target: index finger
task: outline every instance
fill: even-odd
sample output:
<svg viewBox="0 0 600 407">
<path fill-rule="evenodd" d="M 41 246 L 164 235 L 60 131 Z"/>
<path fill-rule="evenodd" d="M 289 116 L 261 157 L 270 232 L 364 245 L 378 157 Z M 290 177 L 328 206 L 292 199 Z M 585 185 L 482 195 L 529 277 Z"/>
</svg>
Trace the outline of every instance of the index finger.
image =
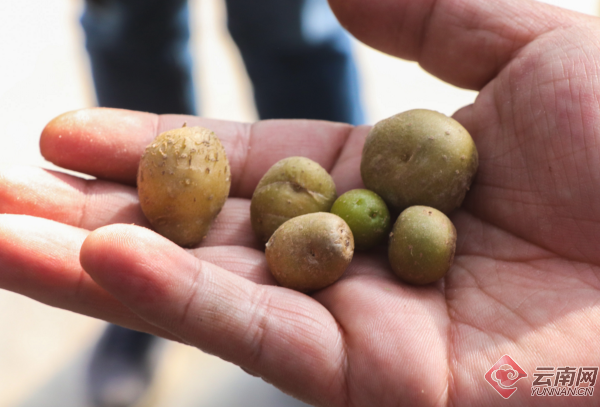
<svg viewBox="0 0 600 407">
<path fill-rule="evenodd" d="M 366 132 L 346 124 L 306 120 L 270 120 L 250 124 L 238 123 L 181 115 L 161 115 L 117 109 L 91 108 L 66 113 L 52 120 L 42 132 L 40 143 L 41 153 L 49 161 L 61 167 L 106 179 L 129 184 L 135 184 L 139 160 L 146 146 L 161 132 L 180 127 L 185 123 L 189 126 L 202 126 L 213 130 L 224 146 L 231 166 L 232 180 L 231 196 L 250 197 L 257 183 L 270 166 L 281 159 L 290 156 L 305 156 L 317 162 L 331 173 L 340 156 L 346 162 L 360 156 Z M 357 167 L 355 172 L 343 175 L 348 179 L 344 185 L 360 185 L 360 176 Z M 357 133 L 352 145 L 344 152 L 344 146 L 351 133 Z"/>
</svg>

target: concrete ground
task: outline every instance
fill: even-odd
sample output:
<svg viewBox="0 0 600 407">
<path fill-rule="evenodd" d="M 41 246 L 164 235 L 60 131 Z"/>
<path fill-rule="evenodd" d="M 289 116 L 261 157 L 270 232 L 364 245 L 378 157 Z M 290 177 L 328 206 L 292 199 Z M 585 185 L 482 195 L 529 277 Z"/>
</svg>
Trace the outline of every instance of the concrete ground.
<svg viewBox="0 0 600 407">
<path fill-rule="evenodd" d="M 78 20 L 82 2 L 72 0 L 30 1 L 2 1 L 0 8 L 0 169 L 22 164 L 54 168 L 39 155 L 38 137 L 45 124 L 54 117 L 66 111 L 94 105 L 94 96 Z M 85 407 L 82 377 L 91 348 L 103 329 L 103 322 L 46 306 L 21 296 L 0 289 L 0 407 Z M 249 376 L 235 366 L 186 346 L 167 343 L 159 369 L 157 384 L 145 405 L 159 407 L 275 405 L 301 405 L 260 380 Z M 251 100 L 251 90 L 237 51 L 225 31 L 223 0 L 196 0 L 191 2 L 193 13 L 193 48 L 198 61 L 196 75 L 204 116 L 239 121 L 253 121 L 256 116 Z M 368 122 L 372 123 L 401 111 L 422 107 L 449 114 L 474 100 L 476 93 L 455 88 L 435 79 L 413 63 L 395 59 L 356 43 L 356 52 L 361 71 Z M 598 15 L 598 0 L 555 0 L 547 2 L 590 14 Z"/>
</svg>

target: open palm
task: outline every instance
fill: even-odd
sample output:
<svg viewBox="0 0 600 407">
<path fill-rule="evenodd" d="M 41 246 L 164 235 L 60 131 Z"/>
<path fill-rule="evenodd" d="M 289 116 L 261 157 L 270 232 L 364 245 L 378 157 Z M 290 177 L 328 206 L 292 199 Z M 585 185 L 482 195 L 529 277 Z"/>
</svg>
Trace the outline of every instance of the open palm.
<svg viewBox="0 0 600 407">
<path fill-rule="evenodd" d="M 447 82 L 481 91 L 476 102 L 454 115 L 472 134 L 480 154 L 480 170 L 462 209 L 452 214 L 459 236 L 454 266 L 443 281 L 427 287 L 409 287 L 392 276 L 384 249 L 366 254 L 358 253 L 341 281 L 309 297 L 274 285 L 249 223 L 249 199 L 260 177 L 275 162 L 286 156 L 305 155 L 330 170 L 340 193 L 361 186 L 358 164 L 368 128 L 313 121 L 265 121 L 250 126 L 182 116 L 163 116 L 109 109 L 91 109 L 61 115 L 47 126 L 40 141 L 44 156 L 58 165 L 98 177 L 92 181 L 39 169 L 21 168 L 0 173 L 0 215 L 0 286 L 46 303 L 187 343 L 237 364 L 299 398 L 316 405 L 341 406 L 452 405 L 507 405 L 482 376 L 503 354 L 510 354 L 528 374 L 509 401 L 522 405 L 561 403 L 560 398 L 530 397 L 531 376 L 537 366 L 599 366 L 597 347 L 600 330 L 600 250 L 596 250 L 596 236 L 600 236 L 600 150 L 596 147 L 600 129 L 600 71 L 594 62 L 600 59 L 600 24 L 594 19 L 528 1 L 499 3 L 470 0 L 336 0 L 331 3 L 342 22 L 360 39 L 384 51 L 417 61 Z M 147 229 L 134 186 L 138 161 L 145 146 L 160 132 L 184 124 L 212 127 L 224 144 L 232 166 L 232 194 L 201 249 L 184 250 Z M 595 404 L 594 397 L 579 397 L 569 403 Z"/>
</svg>

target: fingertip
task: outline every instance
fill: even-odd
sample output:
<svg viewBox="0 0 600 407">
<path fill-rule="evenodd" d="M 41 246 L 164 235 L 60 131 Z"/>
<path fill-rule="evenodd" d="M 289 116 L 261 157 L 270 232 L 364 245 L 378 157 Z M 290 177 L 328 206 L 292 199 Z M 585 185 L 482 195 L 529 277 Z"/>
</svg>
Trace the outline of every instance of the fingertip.
<svg viewBox="0 0 600 407">
<path fill-rule="evenodd" d="M 183 249 L 159 235 L 144 227 L 126 224 L 114 224 L 99 228 L 89 234 L 83 243 L 80 250 L 80 262 L 83 268 L 96 279 L 115 272 L 115 270 L 131 270 L 142 264 L 150 262 L 156 256 L 162 258 L 174 251 L 185 253 Z"/>
<path fill-rule="evenodd" d="M 97 284 L 126 305 L 130 302 L 146 302 L 151 298 L 160 296 L 160 292 L 157 292 L 155 288 L 151 288 L 145 267 L 136 267 L 137 260 L 142 259 L 139 263 L 144 264 L 143 257 L 138 254 L 137 246 L 143 247 L 146 237 L 143 228 L 127 225 L 116 224 L 100 228 L 90 233 L 83 243 L 80 250 L 80 262 L 81 266 Z"/>
<path fill-rule="evenodd" d="M 143 234 L 138 230 L 142 228 L 131 225 L 114 224 L 96 229 L 89 234 L 82 244 L 80 251 L 80 262 L 82 266 L 90 275 L 94 276 L 98 270 L 114 267 L 118 263 L 122 263 L 122 253 L 132 246 L 134 235 L 138 235 Z"/>
<path fill-rule="evenodd" d="M 43 157 L 57 166 L 92 175 L 102 178 L 113 179 L 131 184 L 135 183 L 135 176 L 137 172 L 137 165 L 145 147 L 155 136 L 158 116 L 150 113 L 108 108 L 87 108 L 63 113 L 50 121 L 43 130 L 40 139 L 40 150 Z"/>
<path fill-rule="evenodd" d="M 71 136 L 75 118 L 81 111 L 87 109 L 81 109 L 64 113 L 51 120 L 44 128 L 41 133 L 39 145 L 42 156 L 47 160 L 54 164 L 58 157 L 60 162 L 61 150 L 57 143 L 63 136 L 63 134 Z"/>
<path fill-rule="evenodd" d="M 194 285 L 199 263 L 197 259 L 180 247 L 148 229 L 132 225 L 117 224 L 104 227 L 92 232 L 83 243 L 80 250 L 80 263 L 82 267 L 97 284 L 141 317 L 148 315 L 153 318 L 164 310 L 165 304 L 176 304 Z"/>
<path fill-rule="evenodd" d="M 122 289 L 123 283 L 128 279 L 130 284 L 134 279 L 149 280 L 154 279 L 165 270 L 189 266 L 189 262 L 196 259 L 183 249 L 167 239 L 146 228 L 134 225 L 114 224 L 102 227 L 90 233 L 82 244 L 80 251 L 80 262 L 85 271 L 104 288 L 110 291 Z"/>
</svg>

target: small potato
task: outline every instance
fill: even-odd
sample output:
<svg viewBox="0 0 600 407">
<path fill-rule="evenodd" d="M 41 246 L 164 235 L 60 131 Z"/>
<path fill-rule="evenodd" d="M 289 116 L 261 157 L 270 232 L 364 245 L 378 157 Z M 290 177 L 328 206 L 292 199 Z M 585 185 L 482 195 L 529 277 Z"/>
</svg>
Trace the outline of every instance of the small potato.
<svg viewBox="0 0 600 407">
<path fill-rule="evenodd" d="M 433 208 L 424 206 L 412 206 L 402 212 L 395 223 L 390 237 L 388 254 L 390 263 L 395 274 L 409 284 L 422 285 L 432 283 L 443 277 L 452 265 L 454 258 L 457 234 L 454 226 L 448 217 L 441 212 Z"/>
<path fill-rule="evenodd" d="M 417 205 L 431 206 L 445 213 L 449 213 L 460 206 L 478 168 L 478 155 L 476 147 L 471 137 L 464 127 L 455 120 L 432 110 L 418 109 L 401 113 L 381 121 L 374 126 L 367 137 L 363 150 L 361 164 L 361 175 L 366 188 L 375 192 L 383 198 L 392 212 L 398 213 L 410 206 Z"/>
<path fill-rule="evenodd" d="M 139 198 L 142 209 L 155 231 L 183 247 L 191 247 L 199 244 L 208 232 L 213 221 L 221 210 L 229 194 L 231 180 L 229 164 L 223 146 L 211 130 L 200 127 L 184 127 L 160 134 L 146 149 L 140 161 L 137 181 Z"/>
<path fill-rule="evenodd" d="M 334 182 L 330 175 L 317 163 L 305 157 L 290 157 L 279 161 L 268 170 L 258 184 L 252 197 L 251 204 L 251 223 L 256 236 L 263 242 L 267 242 L 276 229 L 286 221 L 294 217 L 315 212 L 329 212 L 337 196 Z"/>
<path fill-rule="evenodd" d="M 304 292 L 309 292 L 321 289 L 337 281 L 342 275 L 352 260 L 354 249 L 354 241 L 352 233 L 345 221 L 336 215 L 321 212 L 304 215 L 293 218 L 281 225 L 271 237 L 266 245 L 266 258 L 270 271 L 281 286 Z"/>
<path fill-rule="evenodd" d="M 355 242 L 355 246 L 357 250 L 367 250 L 374 247 L 383 242 L 389 233 L 391 226 L 390 213 L 384 201 L 375 193 L 369 190 L 363 189 L 355 189 L 347 192 L 340 196 L 334 203 L 331 209 L 331 213 L 336 214 L 346 221 L 352 231 Z"/>
</svg>

